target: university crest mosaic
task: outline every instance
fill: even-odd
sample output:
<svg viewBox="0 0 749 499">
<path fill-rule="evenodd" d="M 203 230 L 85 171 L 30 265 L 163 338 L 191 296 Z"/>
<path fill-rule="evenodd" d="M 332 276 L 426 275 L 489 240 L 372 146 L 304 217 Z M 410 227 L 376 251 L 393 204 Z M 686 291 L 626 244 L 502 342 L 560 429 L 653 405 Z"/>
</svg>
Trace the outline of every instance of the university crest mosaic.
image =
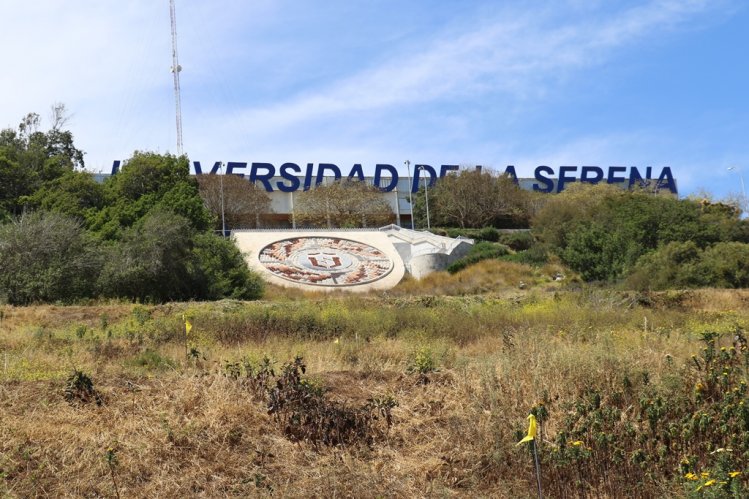
<svg viewBox="0 0 749 499">
<path fill-rule="evenodd" d="M 302 284 L 324 286 L 348 286 L 366 284 L 376 281 L 388 275 L 393 268 L 393 261 L 381 251 L 367 244 L 347 239 L 322 237 L 298 237 L 275 242 L 263 248 L 259 254 L 259 261 L 265 268 L 278 277 L 290 281 Z"/>
</svg>

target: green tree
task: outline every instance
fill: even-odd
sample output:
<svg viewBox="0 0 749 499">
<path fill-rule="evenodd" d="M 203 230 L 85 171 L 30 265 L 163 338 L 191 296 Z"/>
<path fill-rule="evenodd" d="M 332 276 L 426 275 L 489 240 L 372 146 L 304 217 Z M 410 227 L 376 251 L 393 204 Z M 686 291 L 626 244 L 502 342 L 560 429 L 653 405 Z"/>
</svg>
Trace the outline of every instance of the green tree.
<svg viewBox="0 0 749 499">
<path fill-rule="evenodd" d="M 105 196 L 103 185 L 95 181 L 92 174 L 86 172 L 68 171 L 59 177 L 43 184 L 36 192 L 24 199 L 30 206 L 47 211 L 61 213 L 83 221 L 94 214 L 104 206 Z"/>
<path fill-rule="evenodd" d="M 533 221 L 534 234 L 566 263 L 588 280 L 617 280 L 629 274 L 642 256 L 673 242 L 691 242 L 700 249 L 745 235 L 746 231 L 743 221 L 739 220 L 737 211 L 719 206 L 710 206 L 689 199 L 680 200 L 668 195 L 655 195 L 646 192 L 621 190 L 610 186 L 597 186 L 577 185 L 549 200 Z M 675 253 L 658 256 L 665 262 L 676 257 Z"/>
<path fill-rule="evenodd" d="M 92 296 L 102 263 L 102 256 L 99 249 L 75 219 L 60 214 L 39 212 L 22 216 L 0 226 L 0 297 L 11 304 L 25 304 L 37 302 L 69 301 L 88 296 Z"/>
<path fill-rule="evenodd" d="M 44 184 L 52 181 L 67 173 L 84 166 L 83 152 L 75 147 L 72 132 L 63 129 L 67 119 L 64 105 L 58 104 L 52 109 L 52 127 L 45 132 L 40 131 L 41 119 L 38 114 L 30 113 L 22 120 L 17 129 L 5 129 L 0 132 L 0 219 L 5 218 L 10 214 L 19 215 L 23 210 L 26 197 L 31 195 Z"/>
<path fill-rule="evenodd" d="M 105 205 L 103 209 L 90 215 L 88 219 L 89 227 L 103 239 L 120 239 L 126 230 L 148 214 L 151 210 L 160 211 L 168 210 L 187 219 L 192 228 L 201 231 L 209 228 L 214 220 L 205 207 L 198 193 L 197 181 L 189 175 L 189 161 L 185 156 L 177 157 L 168 154 L 164 155 L 148 152 L 135 152 L 119 173 L 109 178 L 105 184 Z"/>
<path fill-rule="evenodd" d="M 192 290 L 189 267 L 189 263 L 192 247 L 192 230 L 188 220 L 171 212 L 157 210 L 148 214 L 123 233 L 122 241 L 112 246 L 99 283 L 103 295 L 115 297 L 126 297 L 134 300 L 159 302 L 172 300 L 196 298 L 198 293 Z"/>
<path fill-rule="evenodd" d="M 192 268 L 192 281 L 201 299 L 214 300 L 224 298 L 247 300 L 259 299 L 262 295 L 264 287 L 262 279 L 248 268 L 243 256 L 233 241 L 210 233 L 203 233 L 195 236 L 192 250 L 194 261 Z"/>
</svg>

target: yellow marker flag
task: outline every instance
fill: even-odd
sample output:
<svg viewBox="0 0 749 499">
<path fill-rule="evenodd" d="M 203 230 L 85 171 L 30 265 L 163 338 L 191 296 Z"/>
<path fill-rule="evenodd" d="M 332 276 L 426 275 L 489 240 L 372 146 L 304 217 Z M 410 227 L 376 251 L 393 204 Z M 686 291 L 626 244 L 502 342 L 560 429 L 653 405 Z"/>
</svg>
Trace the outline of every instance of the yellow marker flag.
<svg viewBox="0 0 749 499">
<path fill-rule="evenodd" d="M 527 436 L 525 437 L 519 442 L 515 445 L 517 446 L 535 439 L 537 432 L 537 423 L 536 418 L 532 413 L 528 417 L 529 423 L 529 427 Z"/>
<path fill-rule="evenodd" d="M 188 318 L 185 321 L 185 328 L 186 334 L 189 334 L 192 328 L 192 325 Z"/>
</svg>

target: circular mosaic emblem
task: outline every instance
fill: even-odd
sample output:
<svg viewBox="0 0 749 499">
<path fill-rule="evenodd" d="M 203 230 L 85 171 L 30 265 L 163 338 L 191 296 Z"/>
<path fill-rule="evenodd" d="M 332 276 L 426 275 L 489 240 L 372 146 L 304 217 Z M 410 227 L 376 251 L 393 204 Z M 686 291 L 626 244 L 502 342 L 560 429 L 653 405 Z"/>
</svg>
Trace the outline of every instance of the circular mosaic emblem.
<svg viewBox="0 0 749 499">
<path fill-rule="evenodd" d="M 348 286 L 370 283 L 388 275 L 393 268 L 393 262 L 381 251 L 369 245 L 356 241 L 338 238 L 314 237 L 298 237 L 275 242 L 262 249 L 259 255 L 259 262 L 273 274 L 283 279 L 307 285 L 334 286 Z"/>
</svg>

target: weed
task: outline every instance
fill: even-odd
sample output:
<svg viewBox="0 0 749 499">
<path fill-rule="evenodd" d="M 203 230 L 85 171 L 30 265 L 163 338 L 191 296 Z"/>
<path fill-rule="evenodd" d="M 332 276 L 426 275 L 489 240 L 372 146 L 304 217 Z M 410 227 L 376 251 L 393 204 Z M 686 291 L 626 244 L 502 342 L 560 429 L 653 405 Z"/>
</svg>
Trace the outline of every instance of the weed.
<svg viewBox="0 0 749 499">
<path fill-rule="evenodd" d="M 294 361 L 284 365 L 272 386 L 268 384 L 269 378 L 265 378 L 266 395 L 269 413 L 283 430 L 285 435 L 293 441 L 305 441 L 316 447 L 320 444 L 328 446 L 345 446 L 360 442 L 370 444 L 380 432 L 375 423 L 380 419 L 384 420 L 386 430 L 393 422 L 391 411 L 398 403 L 391 397 L 370 399 L 363 407 L 355 408 L 325 398 L 325 388 L 303 376 L 306 372 L 306 367 L 301 357 L 296 357 Z M 257 380 L 259 375 L 272 374 L 267 368 L 255 373 L 253 377 Z"/>
<path fill-rule="evenodd" d="M 76 336 L 79 340 L 84 338 L 86 333 L 88 329 L 86 325 L 80 325 L 76 327 L 75 334 Z"/>
<path fill-rule="evenodd" d="M 161 370 L 170 369 L 175 367 L 175 363 L 171 358 L 164 356 L 157 351 L 152 349 L 147 349 L 129 361 L 129 364 L 135 366 L 145 368 L 148 370 Z"/>
<path fill-rule="evenodd" d="M 438 369 L 431 349 L 427 347 L 420 347 L 414 354 L 407 368 L 407 374 L 417 374 L 421 382 L 425 384 L 429 382 L 428 374 L 438 371 Z"/>
<path fill-rule="evenodd" d="M 131 313 L 133 318 L 134 318 L 138 325 L 143 326 L 151 319 L 151 312 L 142 306 L 139 305 L 134 307 Z"/>
<path fill-rule="evenodd" d="M 75 369 L 67 379 L 65 383 L 64 394 L 65 399 L 72 405 L 82 404 L 86 404 L 93 401 L 98 405 L 102 405 L 103 401 L 101 394 L 95 388 L 92 380 L 88 375 L 81 371 Z"/>
<path fill-rule="evenodd" d="M 105 455 L 105 459 L 107 463 L 110 472 L 110 476 L 112 481 L 115 494 L 118 499 L 120 498 L 119 488 L 116 479 L 115 472 L 118 462 L 115 446 L 110 446 L 106 451 Z"/>
</svg>

